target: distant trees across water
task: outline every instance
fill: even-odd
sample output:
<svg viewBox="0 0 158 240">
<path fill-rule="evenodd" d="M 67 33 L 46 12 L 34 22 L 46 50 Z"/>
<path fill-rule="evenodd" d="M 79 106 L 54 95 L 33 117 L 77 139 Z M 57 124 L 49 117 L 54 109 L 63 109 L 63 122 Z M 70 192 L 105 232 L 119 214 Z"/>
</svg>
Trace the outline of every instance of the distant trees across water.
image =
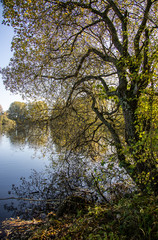
<svg viewBox="0 0 158 240">
<path fill-rule="evenodd" d="M 39 121 L 48 120 L 48 108 L 47 104 L 43 101 L 39 101 L 28 103 L 21 102 L 15 101 L 10 106 L 7 112 L 8 114 L 8 118 L 17 122 L 17 123 L 27 121 L 32 122 Z"/>
<path fill-rule="evenodd" d="M 11 104 L 9 108 L 6 112 L 4 112 L 2 107 L 0 104 L 0 131 L 9 130 L 12 128 L 14 128 L 17 124 L 21 124 L 37 122 L 41 122 L 48 121 L 48 108 L 47 104 L 43 101 L 39 101 L 26 103 L 17 101 L 16 101 L 12 103 Z"/>
</svg>

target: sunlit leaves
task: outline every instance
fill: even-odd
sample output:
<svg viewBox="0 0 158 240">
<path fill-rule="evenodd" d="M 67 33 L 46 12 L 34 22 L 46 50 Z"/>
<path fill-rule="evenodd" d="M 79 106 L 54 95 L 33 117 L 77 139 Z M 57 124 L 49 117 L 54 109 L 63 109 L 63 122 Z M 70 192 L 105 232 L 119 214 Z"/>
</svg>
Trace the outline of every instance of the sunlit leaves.
<svg viewBox="0 0 158 240">
<path fill-rule="evenodd" d="M 48 108 L 47 104 L 43 101 L 36 101 L 38 102 L 33 102 L 28 104 L 27 109 L 28 112 L 27 119 L 32 122 L 39 121 L 39 122 L 41 121 L 48 120 Z"/>
</svg>

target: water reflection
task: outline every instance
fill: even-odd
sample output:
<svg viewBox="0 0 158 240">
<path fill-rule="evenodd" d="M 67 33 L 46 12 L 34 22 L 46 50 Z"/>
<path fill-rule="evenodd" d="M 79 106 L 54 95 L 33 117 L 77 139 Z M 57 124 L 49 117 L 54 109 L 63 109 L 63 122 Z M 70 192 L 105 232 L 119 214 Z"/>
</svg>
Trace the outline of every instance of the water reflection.
<svg viewBox="0 0 158 240">
<path fill-rule="evenodd" d="M 45 155 L 48 160 L 49 157 L 49 162 L 43 171 L 38 171 L 38 162 L 34 169 L 26 178 L 24 173 L 26 169 L 22 169 L 19 182 L 13 182 L 12 188 L 9 189 L 9 197 L 13 196 L 19 200 L 17 201 L 5 201 L 4 207 L 7 211 L 11 212 L 13 216 L 20 216 L 27 219 L 28 218 L 39 216 L 42 212 L 46 212 L 51 210 L 55 211 L 63 199 L 70 195 L 81 195 L 92 201 L 108 201 L 108 194 L 111 190 L 111 187 L 116 181 L 123 182 L 125 178 L 125 174 L 123 171 L 121 176 L 120 173 L 120 169 L 113 163 L 112 159 L 108 162 L 100 164 L 99 162 L 93 162 L 89 159 L 84 157 L 82 153 L 75 153 L 68 150 L 63 152 L 59 146 L 53 142 L 53 137 L 52 132 L 50 135 L 49 126 L 38 124 L 34 125 L 28 125 L 24 127 L 23 126 L 7 131 L 6 134 L 10 141 L 11 146 L 14 146 L 15 149 L 22 148 L 35 149 L 36 151 L 40 149 L 41 153 L 40 157 L 44 159 Z M 18 167 L 19 162 L 17 160 L 16 167 Z"/>
<path fill-rule="evenodd" d="M 88 178 L 84 177 L 85 169 L 86 166 L 82 167 L 80 172 L 78 168 L 69 165 L 65 162 L 64 164 L 59 163 L 55 169 L 47 167 L 44 172 L 38 172 L 34 170 L 30 176 L 29 179 L 21 178 L 21 182 L 20 186 L 13 185 L 12 188 L 11 195 L 13 194 L 17 196 L 17 197 L 21 199 L 25 199 L 25 201 L 19 201 L 18 207 L 14 208 L 16 215 L 21 216 L 24 218 L 36 217 L 40 215 L 40 213 L 49 211 L 53 210 L 54 212 L 60 204 L 63 199 L 70 195 L 79 193 L 80 195 L 89 197 L 92 201 L 95 195 L 92 190 L 91 192 L 88 187 L 92 185 Z M 6 205 L 5 207 L 9 210 L 13 210 L 13 205 Z M 78 161 L 78 167 L 82 166 L 80 165 Z"/>
<path fill-rule="evenodd" d="M 0 199 L 8 198 L 8 191 L 10 191 L 12 184 L 19 186 L 20 184 L 20 176 L 24 176 L 27 180 L 31 173 L 31 169 L 36 169 L 36 171 L 40 171 L 44 170 L 45 166 L 49 164 L 49 158 L 45 153 L 45 158 L 42 151 L 42 150 L 46 144 L 47 138 L 48 138 L 48 134 L 45 127 L 41 127 L 37 125 L 35 126 L 28 126 L 16 128 L 3 128 L 0 134 L 0 164 L 1 168 L 0 169 Z M 3 220 L 8 217 L 12 216 L 12 212 L 7 212 L 3 207 L 4 204 L 11 205 L 11 202 L 14 202 L 14 208 L 17 204 L 17 201 L 8 199 L 10 200 L 0 200 L 0 220 Z M 13 209 L 11 206 L 9 210 Z M 39 136 L 37 139 L 37 135 Z"/>
<path fill-rule="evenodd" d="M 48 131 L 48 127 L 45 125 L 34 125 L 32 124 L 28 125 L 15 127 L 17 128 L 12 130 L 8 132 L 9 137 L 12 145 L 26 145 L 26 143 L 31 147 L 36 148 L 40 146 L 44 146 L 47 143 L 48 139 L 49 132 Z"/>
</svg>

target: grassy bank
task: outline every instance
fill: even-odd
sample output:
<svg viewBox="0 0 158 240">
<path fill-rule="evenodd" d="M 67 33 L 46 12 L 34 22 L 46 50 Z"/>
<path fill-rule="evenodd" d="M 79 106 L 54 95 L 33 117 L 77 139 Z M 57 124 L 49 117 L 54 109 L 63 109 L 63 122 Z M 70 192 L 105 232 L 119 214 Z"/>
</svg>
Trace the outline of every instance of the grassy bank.
<svg viewBox="0 0 158 240">
<path fill-rule="evenodd" d="M 71 212 L 69 213 L 63 211 L 62 216 L 58 217 L 55 213 L 51 212 L 44 216 L 44 219 L 40 218 L 27 221 L 19 219 L 11 219 L 4 222 L 3 226 L 7 234 L 7 239 L 59 239 L 64 240 L 68 239 L 77 240 L 81 239 L 90 240 L 127 240 L 158 240 L 158 198 L 151 196 L 146 196 L 136 195 L 131 198 L 123 199 L 112 205 L 103 205 L 87 206 L 87 211 L 78 209 L 75 214 Z"/>
</svg>

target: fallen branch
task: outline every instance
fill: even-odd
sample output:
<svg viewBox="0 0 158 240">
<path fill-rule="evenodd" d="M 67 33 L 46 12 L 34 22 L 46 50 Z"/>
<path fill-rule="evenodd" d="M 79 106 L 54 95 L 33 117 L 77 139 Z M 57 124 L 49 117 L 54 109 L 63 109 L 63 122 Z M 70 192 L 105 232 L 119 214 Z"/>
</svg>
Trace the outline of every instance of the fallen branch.
<svg viewBox="0 0 158 240">
<path fill-rule="evenodd" d="M 35 199 L 23 198 L 13 197 L 10 197 L 6 198 L 0 198 L 0 200 L 17 200 L 30 201 L 41 201 L 46 202 L 59 201 L 59 199 Z"/>
</svg>

